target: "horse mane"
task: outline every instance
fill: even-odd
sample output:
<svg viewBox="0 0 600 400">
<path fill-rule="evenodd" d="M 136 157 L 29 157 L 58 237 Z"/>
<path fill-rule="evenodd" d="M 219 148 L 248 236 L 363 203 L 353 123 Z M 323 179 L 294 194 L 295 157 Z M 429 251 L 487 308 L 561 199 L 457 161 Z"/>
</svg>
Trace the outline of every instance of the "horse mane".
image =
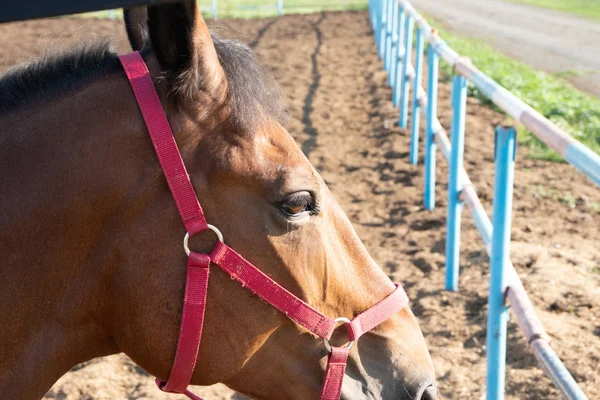
<svg viewBox="0 0 600 400">
<path fill-rule="evenodd" d="M 67 94 L 82 88 L 86 84 L 102 77 L 107 77 L 111 71 L 115 71 L 119 66 L 119 60 L 109 40 L 103 40 L 92 43 L 81 43 L 71 50 L 55 54 L 46 53 L 42 57 L 11 69 L 0 78 L 0 112 L 7 112 L 16 110 L 33 103 L 49 100 L 62 94 Z"/>
<path fill-rule="evenodd" d="M 69 50 L 55 54 L 47 54 L 38 59 L 12 69 L 0 77 L 0 114 L 14 111 L 31 104 L 50 100 L 61 95 L 72 93 L 99 79 L 106 78 L 122 70 L 118 57 L 109 38 L 98 41 L 80 44 Z M 213 39 L 219 60 L 226 74 L 229 90 L 229 99 L 233 112 L 232 117 L 235 126 L 239 128 L 245 127 L 250 130 L 267 116 L 282 122 L 286 119 L 287 113 L 282 94 L 271 73 L 265 70 L 254 53 L 248 45 L 234 40 L 221 39 L 213 35 Z M 181 88 L 173 87 L 171 91 L 176 94 Z"/>
</svg>

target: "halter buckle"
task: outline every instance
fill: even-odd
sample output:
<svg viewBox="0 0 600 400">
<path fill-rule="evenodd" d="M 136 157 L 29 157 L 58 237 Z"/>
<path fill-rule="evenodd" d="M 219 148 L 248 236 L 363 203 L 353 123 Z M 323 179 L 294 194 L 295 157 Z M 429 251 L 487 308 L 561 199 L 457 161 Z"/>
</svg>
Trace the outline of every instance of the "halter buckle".
<svg viewBox="0 0 600 400">
<path fill-rule="evenodd" d="M 219 241 L 224 243 L 224 239 L 222 234 L 219 229 L 214 226 L 215 225 L 207 224 L 208 229 L 214 232 L 216 235 Z M 189 241 L 190 236 L 188 231 L 186 233 L 183 240 L 183 244 L 184 250 L 187 256 L 190 256 Z"/>
<path fill-rule="evenodd" d="M 353 322 L 347 318 L 343 317 L 340 317 L 333 320 L 337 323 L 343 323 L 345 324 Z M 323 337 L 325 347 L 328 351 L 330 353 L 332 352 L 332 348 L 330 344 L 328 339 L 324 338 Z M 345 346 L 342 347 L 347 347 L 349 351 L 353 346 L 355 342 L 354 340 L 350 340 Z"/>
</svg>

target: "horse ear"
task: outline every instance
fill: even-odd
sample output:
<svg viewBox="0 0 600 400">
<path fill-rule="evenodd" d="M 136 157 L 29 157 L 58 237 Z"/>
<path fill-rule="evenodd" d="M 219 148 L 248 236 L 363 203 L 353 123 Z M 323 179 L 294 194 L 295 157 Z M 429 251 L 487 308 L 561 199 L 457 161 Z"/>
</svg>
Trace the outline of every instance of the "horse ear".
<svg viewBox="0 0 600 400">
<path fill-rule="evenodd" d="M 196 0 L 185 0 L 184 2 L 152 6 L 148 6 L 148 30 L 153 51 L 167 76 L 180 78 L 182 74 L 186 73 L 186 81 L 193 81 L 196 87 L 209 91 L 217 90 L 224 80 L 225 74 L 220 64 L 215 47 L 206 24 L 198 10 Z"/>
<path fill-rule="evenodd" d="M 127 33 L 131 46 L 134 51 L 140 51 L 144 46 L 145 41 L 148 36 L 148 27 L 147 23 L 148 15 L 146 7 L 141 6 L 137 7 L 127 8 L 123 10 L 124 20 Z"/>
</svg>

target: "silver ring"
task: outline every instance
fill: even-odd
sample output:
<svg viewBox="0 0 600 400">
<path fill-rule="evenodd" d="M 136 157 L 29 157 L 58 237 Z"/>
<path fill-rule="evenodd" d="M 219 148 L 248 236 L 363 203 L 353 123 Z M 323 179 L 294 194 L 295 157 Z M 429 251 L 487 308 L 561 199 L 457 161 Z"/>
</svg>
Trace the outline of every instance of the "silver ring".
<svg viewBox="0 0 600 400">
<path fill-rule="evenodd" d="M 345 324 L 348 323 L 352 323 L 350 322 L 352 321 L 347 318 L 343 317 L 339 317 L 334 320 L 334 322 L 339 323 L 341 322 Z M 324 338 L 324 344 L 327 350 L 331 353 L 332 349 L 330 344 L 328 340 Z M 349 351 L 353 346 L 355 342 L 356 341 L 351 340 L 344 346 L 347 347 Z"/>
<path fill-rule="evenodd" d="M 224 243 L 224 239 L 222 234 L 219 229 L 214 226 L 210 224 L 206 224 L 208 228 L 215 233 L 219 241 Z M 189 244 L 188 244 L 190 236 L 188 232 L 187 231 L 184 237 L 183 244 L 183 245 L 185 253 L 189 256 L 190 253 Z"/>
</svg>

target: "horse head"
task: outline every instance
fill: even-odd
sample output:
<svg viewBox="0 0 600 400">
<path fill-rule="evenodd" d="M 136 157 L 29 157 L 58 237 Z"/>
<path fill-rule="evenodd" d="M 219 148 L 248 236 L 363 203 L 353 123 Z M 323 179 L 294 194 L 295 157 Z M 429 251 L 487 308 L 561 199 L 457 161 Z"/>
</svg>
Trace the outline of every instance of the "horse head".
<svg viewBox="0 0 600 400">
<path fill-rule="evenodd" d="M 4 331 L 1 339 L 10 346 L 15 373 L 0 377 L 0 389 L 9 387 L 9 379 L 33 369 L 33 349 L 46 353 L 44 363 L 62 374 L 77 362 L 101 355 L 123 351 L 148 372 L 165 381 L 169 376 L 179 335 L 186 257 L 181 244 L 185 232 L 159 166 L 136 103 L 124 73 L 117 68 L 65 98 L 56 99 L 40 113 L 49 139 L 31 139 L 32 146 L 53 156 L 44 180 L 17 193 L 16 199 L 28 188 L 39 200 L 2 204 L 19 208 L 22 221 L 37 215 L 44 228 L 14 228 L 1 251 L 15 268 L 29 258 L 40 262 L 27 265 L 41 274 L 25 273 L 14 279 L 15 291 L 29 289 L 33 305 L 10 303 L 7 291 L 5 319 L 29 318 L 30 323 Z M 141 53 L 149 69 L 196 192 L 209 222 L 219 228 L 228 244 L 282 286 L 325 315 L 351 319 L 392 293 L 396 287 L 371 257 L 321 177 L 283 126 L 285 111 L 279 91 L 246 44 L 212 37 L 194 1 L 141 8 L 126 16 L 131 45 Z M 215 268 L 211 271 L 202 341 L 191 384 L 204 385 L 222 382 L 238 391 L 260 399 L 318 399 L 328 353 L 322 341 Z M 408 306 L 363 336 L 351 349 L 342 392 L 343 399 L 436 399 L 433 366 L 418 324 Z M 216 243 L 210 232 L 192 237 L 189 246 L 199 252 L 209 252 Z M 46 238 L 33 250 L 18 243 L 18 238 L 38 233 Z M 46 284 L 53 289 L 41 306 L 35 307 L 38 289 Z M 334 332 L 331 344 L 342 345 L 349 340 L 343 327 Z M 38 333 L 53 328 L 53 338 Z M 17 349 L 30 347 L 26 357 Z M 56 205 L 60 193 L 65 204 Z M 60 361 L 47 353 L 60 354 Z"/>
</svg>

